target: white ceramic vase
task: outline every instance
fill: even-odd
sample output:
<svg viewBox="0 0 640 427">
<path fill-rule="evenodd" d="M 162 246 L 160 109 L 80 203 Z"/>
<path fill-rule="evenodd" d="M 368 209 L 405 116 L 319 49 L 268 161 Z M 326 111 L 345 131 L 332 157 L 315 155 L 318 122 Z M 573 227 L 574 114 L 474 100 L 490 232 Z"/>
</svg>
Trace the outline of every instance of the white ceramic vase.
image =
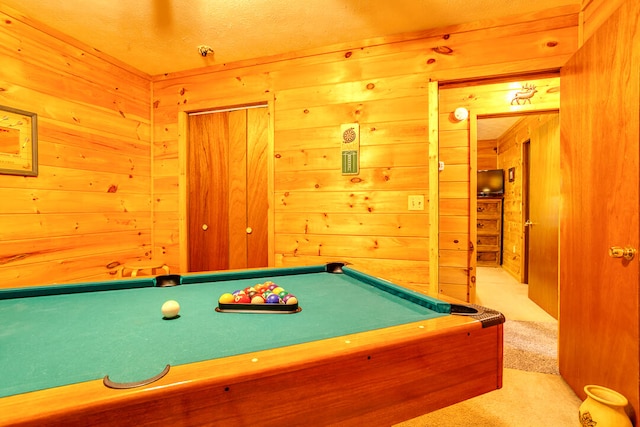
<svg viewBox="0 0 640 427">
<path fill-rule="evenodd" d="M 580 406 L 579 411 L 579 416 L 580 426 L 585 427 L 632 427 L 632 424 L 625 411 L 628 401 L 626 397 L 615 391 L 605 387 L 596 385 L 588 385 L 583 388 L 587 397 Z"/>
</svg>

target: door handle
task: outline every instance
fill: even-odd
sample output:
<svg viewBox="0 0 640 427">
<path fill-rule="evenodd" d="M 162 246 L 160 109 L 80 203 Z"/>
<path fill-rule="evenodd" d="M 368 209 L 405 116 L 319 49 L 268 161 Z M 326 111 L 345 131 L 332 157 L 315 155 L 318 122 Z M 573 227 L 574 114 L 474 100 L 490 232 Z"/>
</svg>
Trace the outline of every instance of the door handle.
<svg viewBox="0 0 640 427">
<path fill-rule="evenodd" d="M 206 231 L 208 229 L 208 225 L 207 224 L 203 224 L 202 226 L 202 230 Z"/>
<path fill-rule="evenodd" d="M 624 258 L 627 260 L 632 260 L 634 257 L 637 251 L 635 248 L 627 247 L 624 248 L 620 247 L 614 246 L 609 248 L 609 256 L 615 258 Z"/>
<path fill-rule="evenodd" d="M 251 227 L 247 227 L 246 229 L 246 233 L 249 234 L 251 234 L 253 230 L 252 229 Z"/>
</svg>

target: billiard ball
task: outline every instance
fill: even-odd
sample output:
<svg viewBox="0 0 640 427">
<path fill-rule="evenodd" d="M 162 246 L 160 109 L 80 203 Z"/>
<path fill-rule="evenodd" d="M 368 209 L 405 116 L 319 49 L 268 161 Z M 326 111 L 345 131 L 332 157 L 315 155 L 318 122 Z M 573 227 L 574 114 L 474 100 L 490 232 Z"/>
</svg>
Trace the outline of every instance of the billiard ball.
<svg viewBox="0 0 640 427">
<path fill-rule="evenodd" d="M 230 304 L 235 302 L 235 298 L 233 294 L 229 293 L 225 293 L 221 295 L 218 301 L 219 303 L 224 304 Z"/>
<path fill-rule="evenodd" d="M 265 303 L 265 299 L 260 295 L 255 295 L 251 300 L 251 304 L 263 304 Z"/>
<path fill-rule="evenodd" d="M 235 303 L 236 303 L 244 304 L 252 302 L 248 295 L 244 294 L 239 294 L 234 297 Z"/>
<path fill-rule="evenodd" d="M 288 294 L 283 298 L 283 302 L 288 305 L 293 305 L 298 303 L 298 302 L 297 298 L 293 295 L 292 294 Z"/>
<path fill-rule="evenodd" d="M 280 297 L 276 294 L 272 294 L 274 293 L 267 295 L 266 302 L 269 304 L 276 304 L 280 302 Z"/>
<path fill-rule="evenodd" d="M 177 317 L 180 309 L 180 306 L 178 302 L 174 300 L 168 300 L 163 304 L 161 309 L 163 316 L 167 319 L 171 319 Z"/>
</svg>

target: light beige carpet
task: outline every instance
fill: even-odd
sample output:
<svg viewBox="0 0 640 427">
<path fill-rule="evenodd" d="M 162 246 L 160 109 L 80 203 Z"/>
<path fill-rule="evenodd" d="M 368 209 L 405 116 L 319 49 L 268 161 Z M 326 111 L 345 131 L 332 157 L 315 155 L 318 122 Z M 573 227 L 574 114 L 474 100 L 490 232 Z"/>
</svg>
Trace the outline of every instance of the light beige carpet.
<svg viewBox="0 0 640 427">
<path fill-rule="evenodd" d="M 498 310 L 504 314 L 507 320 L 504 331 L 505 335 L 505 365 L 502 388 L 402 423 L 397 427 L 459 427 L 463 426 L 488 427 L 579 427 L 578 411 L 581 401 L 560 375 L 536 372 L 555 372 L 556 367 L 555 352 L 557 348 L 553 335 L 557 330 L 557 321 L 545 312 L 528 298 L 528 286 L 519 282 L 502 269 L 481 267 L 477 273 L 477 304 Z"/>
<path fill-rule="evenodd" d="M 511 369 L 504 369 L 503 388 L 396 425 L 399 427 L 459 427 L 463 426 L 486 427 L 579 427 L 578 411 L 581 401 L 558 375 L 536 373 Z"/>
</svg>

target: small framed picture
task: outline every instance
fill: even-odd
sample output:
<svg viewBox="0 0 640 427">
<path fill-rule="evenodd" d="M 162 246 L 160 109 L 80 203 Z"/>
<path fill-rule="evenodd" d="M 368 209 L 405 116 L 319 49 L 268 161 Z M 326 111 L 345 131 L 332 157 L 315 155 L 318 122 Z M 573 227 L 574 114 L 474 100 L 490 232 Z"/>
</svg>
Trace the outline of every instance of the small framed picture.
<svg viewBox="0 0 640 427">
<path fill-rule="evenodd" d="M 515 167 L 513 167 L 508 169 L 508 178 L 509 182 L 514 182 L 515 178 Z"/>
<path fill-rule="evenodd" d="M 37 136 L 37 117 L 36 113 L 28 112 L 0 105 L 0 174 L 5 174 L 27 176 L 37 176 L 38 172 L 37 149 L 38 149 Z"/>
</svg>

